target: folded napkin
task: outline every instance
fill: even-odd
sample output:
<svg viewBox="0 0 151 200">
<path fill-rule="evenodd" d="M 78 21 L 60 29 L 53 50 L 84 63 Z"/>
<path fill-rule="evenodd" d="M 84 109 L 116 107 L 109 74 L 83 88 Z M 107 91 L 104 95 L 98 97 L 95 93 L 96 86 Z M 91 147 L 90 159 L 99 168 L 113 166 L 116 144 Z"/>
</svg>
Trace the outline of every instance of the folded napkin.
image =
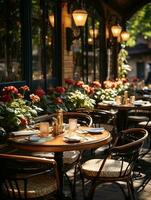
<svg viewBox="0 0 151 200">
<path fill-rule="evenodd" d="M 11 132 L 12 137 L 13 136 L 25 136 L 37 134 L 39 133 L 39 130 L 19 130 L 21 131 L 17 131 Z"/>
<path fill-rule="evenodd" d="M 88 133 L 92 133 L 97 134 L 103 133 L 101 132 L 105 130 L 104 127 L 99 127 L 101 128 L 91 128 L 87 130 Z"/>
</svg>

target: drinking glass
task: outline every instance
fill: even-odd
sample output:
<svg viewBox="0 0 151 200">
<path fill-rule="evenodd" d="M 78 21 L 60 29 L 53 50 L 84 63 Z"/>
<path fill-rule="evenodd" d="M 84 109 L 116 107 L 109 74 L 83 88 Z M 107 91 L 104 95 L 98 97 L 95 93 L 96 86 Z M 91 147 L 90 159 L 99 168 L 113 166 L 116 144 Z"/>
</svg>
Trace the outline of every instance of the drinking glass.
<svg viewBox="0 0 151 200">
<path fill-rule="evenodd" d="M 75 132 L 77 128 L 77 119 L 71 118 L 69 120 L 69 133 L 75 133 Z"/>
<path fill-rule="evenodd" d="M 47 137 L 49 134 L 49 122 L 40 122 L 40 136 L 43 137 Z"/>
</svg>

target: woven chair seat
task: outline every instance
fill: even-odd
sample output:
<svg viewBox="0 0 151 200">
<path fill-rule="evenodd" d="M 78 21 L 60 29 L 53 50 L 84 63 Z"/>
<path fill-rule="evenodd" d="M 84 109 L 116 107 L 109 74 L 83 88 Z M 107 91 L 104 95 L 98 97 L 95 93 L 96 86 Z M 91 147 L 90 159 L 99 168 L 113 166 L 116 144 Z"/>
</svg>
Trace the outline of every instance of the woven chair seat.
<svg viewBox="0 0 151 200">
<path fill-rule="evenodd" d="M 63 152 L 63 160 L 64 164 L 71 164 L 75 162 L 76 162 L 76 161 L 78 158 L 80 154 L 80 152 L 78 151 L 65 151 L 67 152 Z M 36 152 L 32 153 L 32 156 L 34 156 L 46 158 L 54 158 L 54 153 L 50 152 L 52 153 L 44 152 Z"/>
<path fill-rule="evenodd" d="M 126 169 L 128 165 L 128 163 L 127 162 L 123 162 L 123 166 L 122 171 L 121 173 L 121 161 L 112 159 L 107 159 L 105 164 L 100 174 L 100 177 L 119 177 L 120 175 L 120 171 L 122 176 L 123 175 L 124 175 Z M 93 177 L 97 176 L 97 174 L 101 165 L 103 161 L 103 159 L 93 159 L 86 161 L 82 166 L 82 172 L 87 176 Z M 127 170 L 126 172 L 127 174 L 131 171 Z"/>
<path fill-rule="evenodd" d="M 139 116 L 135 115 L 137 116 L 133 115 L 135 116 L 128 116 L 128 120 L 135 121 L 135 122 L 148 121 L 150 119 L 146 116 Z"/>
<path fill-rule="evenodd" d="M 80 153 L 79 151 L 66 151 L 68 152 L 64 152 L 63 155 L 63 160 L 64 164 L 71 164 L 75 162 L 76 162 L 79 157 Z"/>
<path fill-rule="evenodd" d="M 147 122 L 149 121 L 143 121 L 139 123 L 139 126 L 143 127 L 148 126 L 146 127 L 151 127 L 151 121 Z"/>
<path fill-rule="evenodd" d="M 56 161 L 53 159 L 42 158 L 24 155 L 10 154 L 0 154 L 1 163 L 0 168 L 1 191 L 1 195 L 2 199 L 10 199 L 17 200 L 15 199 L 21 200 L 34 199 L 38 199 L 55 198 L 57 193 L 59 194 L 60 186 L 59 174 L 58 174 Z M 42 167 L 44 168 L 38 168 L 36 171 L 34 167 L 38 166 L 36 164 L 44 166 Z M 34 166 L 31 168 L 26 167 L 29 165 L 31 164 Z"/>
<path fill-rule="evenodd" d="M 42 174 L 28 179 L 27 194 L 27 199 L 33 198 L 37 198 L 46 196 L 53 193 L 57 190 L 57 185 L 55 177 L 54 177 L 49 174 Z M 19 184 L 20 192 L 23 199 L 24 196 L 24 184 L 22 180 L 21 180 L 19 181 L 18 182 L 18 186 Z M 11 188 L 8 188 L 9 190 L 10 195 L 12 195 L 13 192 Z M 16 194 L 17 197 L 17 187 L 14 191 Z M 4 187 L 3 190 L 3 191 L 7 193 L 7 191 Z M 23 177 L 23 174 L 22 176 L 18 176 L 17 178 Z M 28 176 L 28 174 L 25 175 Z M 15 183 L 14 186 L 15 188 Z"/>
</svg>

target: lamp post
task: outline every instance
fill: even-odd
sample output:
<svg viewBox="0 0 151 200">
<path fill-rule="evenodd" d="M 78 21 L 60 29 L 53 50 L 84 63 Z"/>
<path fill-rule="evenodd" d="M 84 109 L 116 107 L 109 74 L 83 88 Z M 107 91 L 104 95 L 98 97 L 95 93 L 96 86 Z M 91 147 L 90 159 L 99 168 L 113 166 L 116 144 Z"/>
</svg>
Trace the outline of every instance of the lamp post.
<svg viewBox="0 0 151 200">
<path fill-rule="evenodd" d="M 117 77 L 118 73 L 117 59 L 118 51 L 118 44 L 117 40 L 121 33 L 122 29 L 123 28 L 119 25 L 113 25 L 111 28 L 111 32 L 113 37 L 112 50 L 112 68 L 114 81 Z"/>
</svg>

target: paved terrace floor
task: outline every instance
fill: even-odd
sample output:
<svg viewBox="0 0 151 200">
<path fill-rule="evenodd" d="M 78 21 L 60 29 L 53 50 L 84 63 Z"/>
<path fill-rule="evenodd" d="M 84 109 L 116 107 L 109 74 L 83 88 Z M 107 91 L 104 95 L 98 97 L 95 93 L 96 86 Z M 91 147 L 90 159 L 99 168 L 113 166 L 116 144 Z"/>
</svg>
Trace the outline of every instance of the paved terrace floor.
<svg viewBox="0 0 151 200">
<path fill-rule="evenodd" d="M 136 191 L 137 191 L 136 195 L 138 200 L 151 200 L 151 152 L 150 152 L 147 154 L 141 159 L 139 161 L 138 169 L 135 170 L 134 174 L 138 175 L 136 179 L 134 179 L 134 186 Z M 99 186 L 98 187 L 95 193 L 94 200 L 124 200 L 124 197 L 120 189 L 117 185 L 110 183 L 105 183 L 107 184 L 102 184 Z M 81 187 L 81 182 L 79 179 L 77 182 L 76 189 L 77 187 L 76 192 L 77 200 L 83 200 Z M 67 187 L 66 190 L 66 194 L 69 194 L 69 191 Z M 124 184 L 122 185 L 126 188 Z M 86 193 L 87 195 L 87 191 L 86 189 Z"/>
</svg>

